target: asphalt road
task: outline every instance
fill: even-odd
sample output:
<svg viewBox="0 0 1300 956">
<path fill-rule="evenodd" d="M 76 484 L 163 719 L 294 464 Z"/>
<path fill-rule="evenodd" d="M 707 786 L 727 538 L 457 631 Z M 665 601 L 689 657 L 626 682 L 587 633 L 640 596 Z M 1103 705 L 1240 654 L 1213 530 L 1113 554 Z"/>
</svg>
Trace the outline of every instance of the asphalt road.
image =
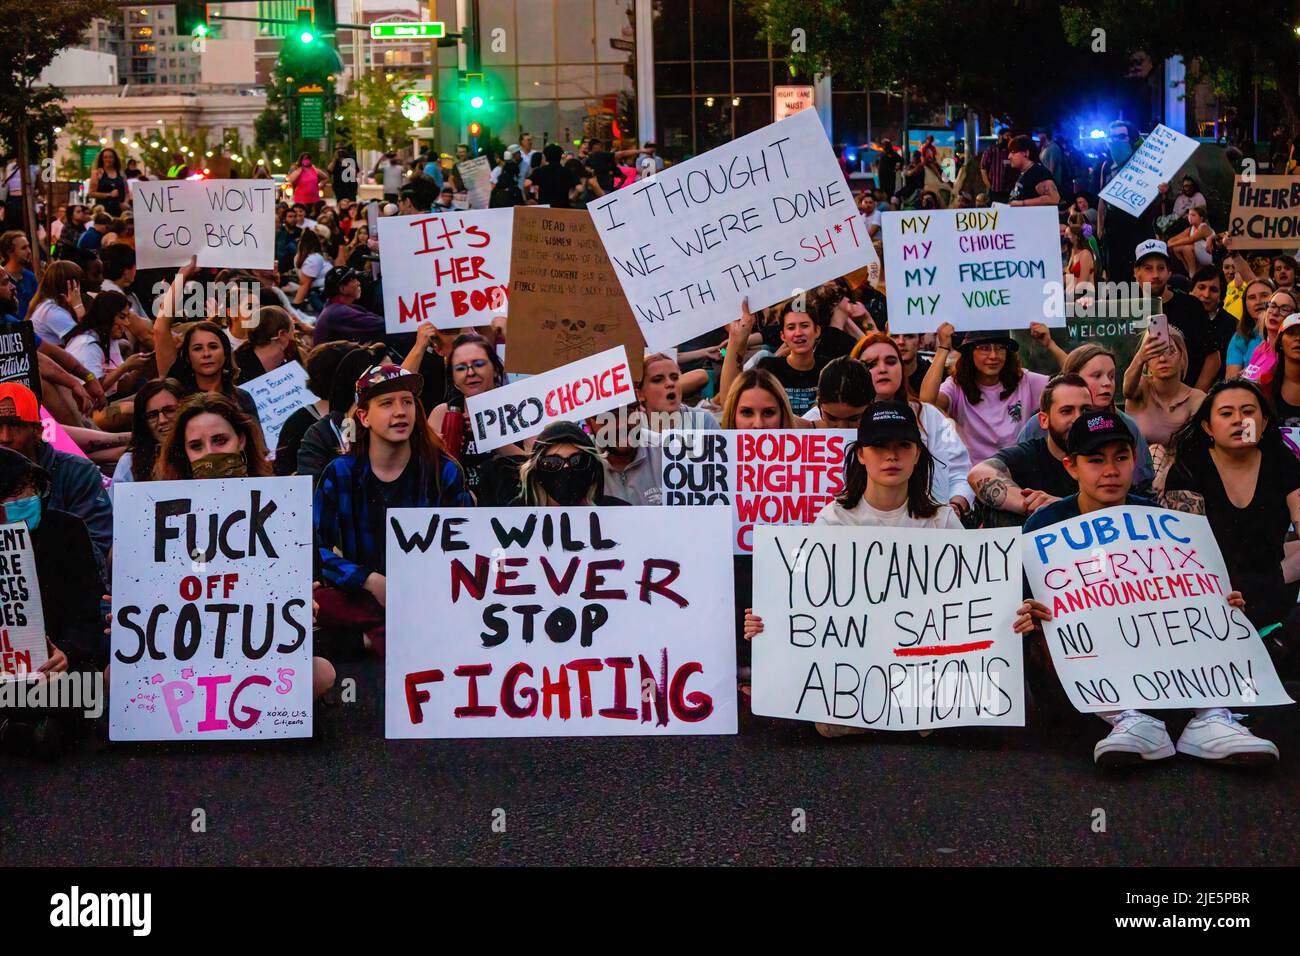
<svg viewBox="0 0 1300 956">
<path fill-rule="evenodd" d="M 380 663 L 343 663 L 339 674 L 358 679 L 358 701 L 326 711 L 314 740 L 256 744 L 108 744 L 103 719 L 79 749 L 53 765 L 0 756 L 0 865 L 228 864 L 545 864 L 1294 865 L 1300 862 L 1300 718 L 1295 707 L 1260 709 L 1250 724 L 1281 747 L 1282 764 L 1264 773 L 1209 767 L 1181 757 L 1118 774 L 1095 770 L 1090 749 L 1105 728 L 1099 719 L 1081 716 L 1061 726 L 1008 731 L 987 730 L 821 739 L 808 724 L 742 715 L 739 735 L 726 737 L 604 738 L 456 741 L 384 741 Z M 206 814 L 206 833 L 191 831 L 196 807 Z M 1105 833 L 1093 832 L 1096 809 L 1105 811 Z M 792 829 L 796 809 L 804 811 L 805 831 Z M 1170 715 L 1175 738 L 1183 718 Z"/>
</svg>

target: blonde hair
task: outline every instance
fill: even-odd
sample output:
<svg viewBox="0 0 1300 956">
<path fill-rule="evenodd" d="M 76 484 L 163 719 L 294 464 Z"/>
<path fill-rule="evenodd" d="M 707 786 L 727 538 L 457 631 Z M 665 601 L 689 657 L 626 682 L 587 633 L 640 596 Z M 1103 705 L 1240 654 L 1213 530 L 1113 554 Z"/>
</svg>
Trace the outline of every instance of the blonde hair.
<svg viewBox="0 0 1300 956">
<path fill-rule="evenodd" d="M 733 383 L 724 403 L 721 424 L 722 429 L 734 429 L 736 409 L 742 394 L 751 389 L 757 388 L 766 391 L 775 398 L 781 411 L 781 421 L 779 428 L 790 429 L 795 427 L 795 417 L 788 397 L 783 386 L 770 372 L 759 368 L 754 368 L 742 372 Z"/>
</svg>

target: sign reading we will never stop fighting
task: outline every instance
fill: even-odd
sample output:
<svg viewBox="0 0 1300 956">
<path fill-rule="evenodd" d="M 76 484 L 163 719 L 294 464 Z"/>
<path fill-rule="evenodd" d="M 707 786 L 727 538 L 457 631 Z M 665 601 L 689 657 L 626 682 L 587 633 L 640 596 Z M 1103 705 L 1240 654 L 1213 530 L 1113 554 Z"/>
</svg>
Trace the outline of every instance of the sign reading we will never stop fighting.
<svg viewBox="0 0 1300 956">
<path fill-rule="evenodd" d="M 733 592 L 732 566 L 725 543 L 728 516 L 719 508 L 575 508 L 395 509 L 388 512 L 387 563 L 386 736 L 416 738 L 725 734 L 737 731 L 734 624 L 731 602 L 718 599 Z"/>
<path fill-rule="evenodd" d="M 1054 615 L 1043 627 L 1058 677 L 1073 704 L 1082 712 L 1161 708 L 1199 708 L 1283 704 L 1291 702 L 1253 625 L 1242 610 L 1230 606 L 1225 599 L 1232 589 L 1228 573 L 1206 517 L 1141 506 L 1118 506 L 1086 514 L 1025 534 L 1022 539 L 1024 570 L 1035 597 Z"/>
<path fill-rule="evenodd" d="M 312 485 L 309 477 L 288 477 L 125 483 L 115 491 L 110 727 L 112 740 L 238 739 L 310 736 L 312 709 Z"/>
<path fill-rule="evenodd" d="M 427 320 L 439 328 L 489 325 L 494 316 L 506 314 L 514 209 L 505 208 L 379 218 L 378 227 L 386 328 L 390 332 L 409 332 Z"/>
<path fill-rule="evenodd" d="M 842 492 L 846 450 L 857 434 L 849 429 L 674 431 L 662 435 L 662 501 L 666 506 L 723 505 L 731 509 L 733 524 L 732 545 L 734 554 L 747 554 L 753 551 L 752 535 L 755 525 L 807 525 L 812 523 L 824 506 Z"/>
<path fill-rule="evenodd" d="M 876 254 L 816 112 L 808 109 L 590 203 L 588 207 L 650 349 L 659 351 L 718 328 L 739 315 L 743 298 L 756 311 L 876 261 Z"/>
<path fill-rule="evenodd" d="M 182 265 L 196 255 L 199 267 L 270 269 L 276 264 L 274 244 L 276 189 L 274 182 L 257 180 L 138 181 L 132 188 L 136 224 L 135 241 L 138 268 L 144 269 Z"/>
</svg>

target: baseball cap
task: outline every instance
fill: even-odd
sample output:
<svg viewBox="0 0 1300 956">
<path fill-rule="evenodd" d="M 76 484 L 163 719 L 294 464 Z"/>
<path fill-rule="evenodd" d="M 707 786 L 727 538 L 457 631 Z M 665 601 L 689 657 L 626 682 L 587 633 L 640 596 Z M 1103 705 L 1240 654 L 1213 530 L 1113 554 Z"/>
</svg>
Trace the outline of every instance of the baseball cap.
<svg viewBox="0 0 1300 956">
<path fill-rule="evenodd" d="M 1300 313 L 1292 313 L 1285 318 L 1282 323 L 1279 330 L 1279 334 L 1286 332 L 1290 329 L 1300 326 Z"/>
<path fill-rule="evenodd" d="M 1066 441 L 1066 453 L 1071 456 L 1091 454 L 1107 444 L 1118 441 L 1124 442 L 1131 446 L 1136 447 L 1133 435 L 1118 414 L 1108 409 L 1104 409 L 1081 414 L 1076 420 L 1069 430 Z"/>
<path fill-rule="evenodd" d="M 864 446 L 878 446 L 887 444 L 892 441 L 908 441 L 919 444 L 922 440 L 916 417 L 908 402 L 882 401 L 868 405 L 859 421 L 857 443 Z"/>
<path fill-rule="evenodd" d="M 1007 347 L 1009 351 L 1019 352 L 1019 344 L 1011 335 L 1009 331 L 994 330 L 996 331 L 977 331 L 967 332 L 958 346 L 959 351 L 966 352 L 980 344 L 1001 344 Z"/>
<path fill-rule="evenodd" d="M 368 369 L 356 382 L 356 400 L 359 405 L 379 395 L 396 391 L 410 391 L 418 397 L 423 390 L 423 378 L 420 374 L 411 372 L 398 365 L 375 365 Z"/>
<path fill-rule="evenodd" d="M 1168 261 L 1169 257 L 1166 243 L 1157 239 L 1147 239 L 1137 245 L 1135 252 L 1135 264 L 1139 263 L 1146 257 L 1152 255 L 1158 255 L 1164 258 Z"/>
<path fill-rule="evenodd" d="M 359 278 L 359 272 L 347 266 L 333 267 L 326 275 L 324 285 L 324 295 L 327 300 L 338 294 L 342 286 L 353 279 Z"/>
<path fill-rule="evenodd" d="M 32 424 L 40 423 L 38 402 L 34 393 L 26 386 L 17 382 L 0 383 L 0 420 L 15 419 Z"/>
</svg>

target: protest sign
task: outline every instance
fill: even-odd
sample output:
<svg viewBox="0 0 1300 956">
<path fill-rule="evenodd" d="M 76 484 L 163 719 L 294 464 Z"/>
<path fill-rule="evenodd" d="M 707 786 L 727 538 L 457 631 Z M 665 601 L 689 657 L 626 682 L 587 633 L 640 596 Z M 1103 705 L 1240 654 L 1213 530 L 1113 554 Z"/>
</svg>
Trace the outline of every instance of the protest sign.
<svg viewBox="0 0 1300 956">
<path fill-rule="evenodd" d="M 310 736 L 312 708 L 312 483 L 309 476 L 125 483 L 115 489 L 111 647 L 110 738 L 114 740 L 245 739 Z"/>
<path fill-rule="evenodd" d="M 467 409 L 478 452 L 484 452 L 537 435 L 553 420 L 580 421 L 595 414 L 632 403 L 635 399 L 634 382 L 624 347 L 619 346 L 593 356 L 468 398 Z"/>
<path fill-rule="evenodd" d="M 1288 426 L 1280 427 L 1284 443 L 1295 454 L 1300 458 L 1300 427 Z"/>
<path fill-rule="evenodd" d="M 317 398 L 307 387 L 308 376 L 302 365 L 294 360 L 239 386 L 253 396 L 269 456 L 274 457 L 280 431 L 288 417 L 298 409 L 314 402 Z"/>
<path fill-rule="evenodd" d="M 486 156 L 479 156 L 472 159 L 458 162 L 456 168 L 466 189 L 465 201 L 471 209 L 488 209 L 492 186 L 491 173 L 491 164 Z"/>
<path fill-rule="evenodd" d="M 61 424 L 57 422 L 45 407 L 41 405 L 38 412 L 42 429 L 42 440 L 53 447 L 57 451 L 88 460 L 90 458 L 81 448 L 68 434 Z M 108 475 L 101 475 L 101 483 L 106 490 L 112 487 L 112 478 Z"/>
<path fill-rule="evenodd" d="M 809 109 L 813 109 L 815 105 L 814 87 L 805 85 L 777 85 L 773 87 L 774 121 L 778 122 L 798 112 Z"/>
<path fill-rule="evenodd" d="M 36 673 L 48 658 L 43 609 L 30 533 L 25 523 L 0 524 L 0 681 L 19 680 Z"/>
<path fill-rule="evenodd" d="M 1055 208 L 1001 206 L 995 209 L 920 210 L 882 213 L 882 231 L 890 330 L 895 333 L 929 333 L 947 321 L 958 331 L 1027 327 L 1032 321 L 1060 327 L 1065 322 L 1058 218 Z"/>
<path fill-rule="evenodd" d="M 734 622 L 731 601 L 733 573 L 726 546 L 727 516 L 721 509 L 576 508 L 396 509 L 388 512 L 387 562 L 386 733 L 389 738 L 417 738 L 726 734 L 737 731 Z"/>
<path fill-rule="evenodd" d="M 1160 123 L 1143 141 L 1141 145 L 1102 190 L 1098 198 L 1135 216 L 1140 216 L 1158 193 L 1160 184 L 1170 182 L 1196 150 L 1198 142 Z"/>
<path fill-rule="evenodd" d="M 1270 175 L 1257 175 L 1248 180 L 1238 175 L 1234 181 L 1227 235 L 1233 250 L 1295 248 L 1300 247 L 1300 176 Z"/>
<path fill-rule="evenodd" d="M 513 373 L 538 374 L 617 346 L 625 346 L 634 379 L 638 379 L 645 349 L 643 337 L 589 214 L 584 210 L 516 207 L 510 263 L 511 318 L 510 323 L 511 360 L 506 369 Z"/>
<path fill-rule="evenodd" d="M 1072 703 L 1083 713 L 1129 709 L 1231 707 L 1290 703 L 1259 636 L 1245 613 L 1225 601 L 1233 587 L 1206 517 L 1129 504 L 1096 511 L 1023 535 L 1023 565 L 1034 596 L 1051 610 L 1054 618 L 1043 626 L 1056 673 Z"/>
<path fill-rule="evenodd" d="M 886 730 L 914 730 L 966 725 L 1024 726 L 1023 639 L 1012 631 L 1022 587 L 1018 529 L 971 530 L 817 526 L 809 528 L 755 528 L 753 609 L 764 621 L 764 631 L 753 639 L 752 707 L 755 714 Z"/>
<path fill-rule="evenodd" d="M 421 322 L 430 321 L 439 328 L 456 329 L 466 326 L 490 325 L 494 316 L 507 313 L 507 303 L 513 209 L 500 209 L 380 218 L 378 228 L 386 326 L 388 332 L 413 332 Z"/>
<path fill-rule="evenodd" d="M 42 394 L 34 329 L 30 320 L 3 324 L 0 334 L 0 383 L 17 382 L 26 386 L 41 400 Z"/>
<path fill-rule="evenodd" d="M 196 255 L 199 267 L 272 269 L 275 261 L 274 247 L 276 183 L 264 180 L 161 180 L 137 183 L 134 188 L 135 242 L 138 269 L 183 265 Z"/>
<path fill-rule="evenodd" d="M 735 554 L 747 554 L 753 551 L 752 534 L 755 525 L 810 525 L 824 506 L 842 491 L 846 451 L 857 435 L 850 429 L 675 431 L 662 434 L 662 503 L 670 506 L 723 505 L 732 513 L 732 549 Z"/>
<path fill-rule="evenodd" d="M 718 328 L 738 316 L 743 298 L 754 312 L 865 266 L 874 254 L 842 171 L 815 111 L 806 110 L 589 203 L 588 207 L 649 346 L 657 351 Z"/>
</svg>

